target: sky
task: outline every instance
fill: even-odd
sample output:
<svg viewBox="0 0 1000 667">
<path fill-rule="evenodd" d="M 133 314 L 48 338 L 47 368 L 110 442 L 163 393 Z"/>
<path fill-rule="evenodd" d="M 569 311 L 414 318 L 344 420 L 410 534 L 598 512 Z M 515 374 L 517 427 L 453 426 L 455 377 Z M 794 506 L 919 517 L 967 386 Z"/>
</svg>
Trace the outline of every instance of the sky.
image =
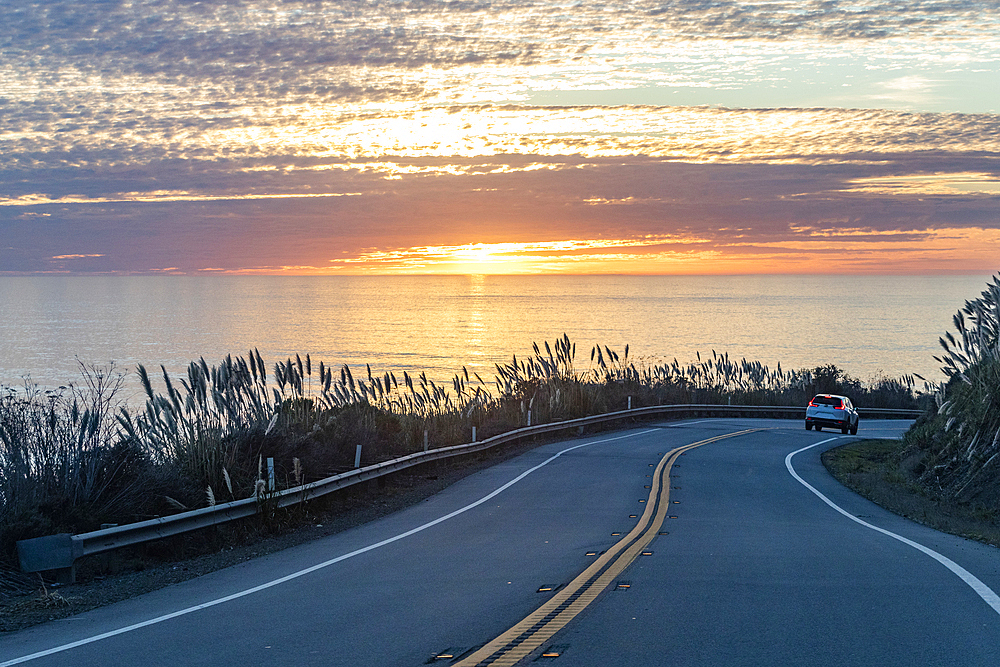
<svg viewBox="0 0 1000 667">
<path fill-rule="evenodd" d="M 0 11 L 0 274 L 169 274 L 598 273 L 703 274 L 782 273 L 994 273 L 1000 266 L 1000 8 L 995 2 L 870 0 L 635 0 L 628 2 L 536 0 L 227 0 L 9 0 Z"/>
</svg>

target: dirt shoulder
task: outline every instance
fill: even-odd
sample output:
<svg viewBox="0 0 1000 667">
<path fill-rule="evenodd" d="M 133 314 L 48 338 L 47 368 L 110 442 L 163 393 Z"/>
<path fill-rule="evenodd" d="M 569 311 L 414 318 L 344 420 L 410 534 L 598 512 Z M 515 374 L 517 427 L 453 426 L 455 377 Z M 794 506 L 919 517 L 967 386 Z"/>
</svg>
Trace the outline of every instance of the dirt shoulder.
<svg viewBox="0 0 1000 667">
<path fill-rule="evenodd" d="M 877 439 L 858 441 L 829 450 L 822 454 L 822 462 L 829 472 L 844 485 L 890 511 L 940 531 L 968 538 L 1000 547 L 1000 516 L 996 510 L 975 505 L 950 502 L 935 496 L 919 483 L 913 470 L 917 463 L 917 457 L 906 457 L 902 441 Z"/>
</svg>

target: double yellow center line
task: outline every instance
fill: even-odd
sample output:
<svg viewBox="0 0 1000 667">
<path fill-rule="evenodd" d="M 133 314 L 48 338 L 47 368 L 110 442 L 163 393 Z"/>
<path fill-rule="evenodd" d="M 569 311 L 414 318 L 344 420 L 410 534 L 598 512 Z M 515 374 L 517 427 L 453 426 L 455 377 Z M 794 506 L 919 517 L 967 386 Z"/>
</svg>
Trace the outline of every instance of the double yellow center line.
<svg viewBox="0 0 1000 667">
<path fill-rule="evenodd" d="M 535 611 L 510 629 L 475 652 L 455 664 L 455 667 L 511 667 L 534 652 L 585 609 L 646 548 L 662 527 L 669 508 L 669 472 L 678 457 L 689 450 L 728 438 L 749 434 L 762 429 L 749 429 L 726 434 L 678 447 L 665 454 L 656 467 L 648 501 L 644 512 L 633 529 L 571 582 Z"/>
</svg>

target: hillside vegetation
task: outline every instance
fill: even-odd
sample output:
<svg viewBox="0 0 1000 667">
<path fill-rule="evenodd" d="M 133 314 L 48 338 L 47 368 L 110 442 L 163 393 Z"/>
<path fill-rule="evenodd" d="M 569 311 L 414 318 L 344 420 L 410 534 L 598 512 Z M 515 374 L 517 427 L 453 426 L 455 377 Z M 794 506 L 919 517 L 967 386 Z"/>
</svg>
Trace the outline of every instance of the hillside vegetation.
<svg viewBox="0 0 1000 667">
<path fill-rule="evenodd" d="M 942 369 L 949 379 L 935 393 L 934 409 L 925 414 L 904 436 L 905 449 L 900 464 L 908 467 L 928 495 L 948 501 L 973 504 L 992 511 L 1000 510 L 1000 347 L 997 342 L 1000 331 L 1000 274 L 989 283 L 979 298 L 967 302 L 953 317 L 955 332 L 948 332 L 940 340 L 944 354 L 934 358 L 942 363 Z"/>
</svg>

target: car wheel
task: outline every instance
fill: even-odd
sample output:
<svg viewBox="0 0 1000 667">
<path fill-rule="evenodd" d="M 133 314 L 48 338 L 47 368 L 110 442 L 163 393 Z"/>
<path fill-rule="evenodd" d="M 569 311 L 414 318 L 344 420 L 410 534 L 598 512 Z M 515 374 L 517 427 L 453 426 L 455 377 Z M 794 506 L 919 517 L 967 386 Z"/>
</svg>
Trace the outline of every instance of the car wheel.
<svg viewBox="0 0 1000 667">
<path fill-rule="evenodd" d="M 805 429 L 811 431 L 813 427 L 813 426 L 811 423 L 807 422 L 805 424 Z"/>
<path fill-rule="evenodd" d="M 842 434 L 848 434 L 850 430 L 850 428 L 849 426 L 845 426 L 841 428 Z"/>
<path fill-rule="evenodd" d="M 851 435 L 856 435 L 858 432 L 859 425 L 857 422 L 850 430 Z"/>
<path fill-rule="evenodd" d="M 815 430 L 818 432 L 822 431 L 822 428 L 819 424 L 815 425 Z"/>
</svg>

